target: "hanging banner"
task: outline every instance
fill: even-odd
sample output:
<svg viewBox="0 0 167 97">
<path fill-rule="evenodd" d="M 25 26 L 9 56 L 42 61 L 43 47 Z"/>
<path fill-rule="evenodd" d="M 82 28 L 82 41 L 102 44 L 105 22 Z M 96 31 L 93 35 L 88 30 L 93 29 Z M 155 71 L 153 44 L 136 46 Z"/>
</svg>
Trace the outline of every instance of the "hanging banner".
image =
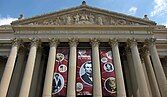
<svg viewBox="0 0 167 97">
<path fill-rule="evenodd" d="M 102 78 L 102 82 L 103 92 L 103 96 L 109 96 L 116 97 L 116 81 L 115 77 L 116 78 L 114 66 L 113 62 L 112 51 L 110 49 L 106 49 L 106 48 L 104 49 L 100 49 L 101 68 L 102 74 L 101 72 Z"/>
<path fill-rule="evenodd" d="M 57 48 L 56 59 L 54 72 L 53 77 L 52 92 L 52 97 L 61 96 L 66 96 L 67 79 L 67 71 L 68 59 L 68 55 L 69 51 L 68 48 Z"/>
<path fill-rule="evenodd" d="M 78 57 L 77 64 L 77 80 L 76 87 L 77 95 L 92 95 L 92 87 L 93 83 L 92 79 L 93 81 L 92 75 L 92 71 L 93 73 L 92 68 L 91 53 L 91 49 L 83 49 L 85 50 L 81 49 L 78 49 L 78 55 L 77 59 Z"/>
</svg>

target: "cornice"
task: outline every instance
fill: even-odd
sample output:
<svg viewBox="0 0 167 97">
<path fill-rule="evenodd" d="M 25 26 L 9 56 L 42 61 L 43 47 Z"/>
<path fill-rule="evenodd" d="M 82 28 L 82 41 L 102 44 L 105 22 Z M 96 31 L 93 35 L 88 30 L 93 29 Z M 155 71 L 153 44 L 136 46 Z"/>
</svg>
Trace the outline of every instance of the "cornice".
<svg viewBox="0 0 167 97">
<path fill-rule="evenodd" d="M 134 31 L 153 31 L 154 26 L 140 25 L 136 26 L 126 25 L 102 25 L 104 26 L 98 25 L 15 25 L 17 26 L 13 26 L 14 31 L 25 31 L 23 30 L 30 31 L 37 31 L 44 30 L 42 31 L 57 30 L 67 30 L 68 28 L 69 32 L 71 30 L 79 30 L 77 29 L 82 30 L 113 30 L 120 31 L 118 30 Z"/>
<path fill-rule="evenodd" d="M 9 32 L 14 32 L 12 26 L 10 25 L 1 25 L 0 28 L 0 34 L 6 32 L 6 33 Z"/>
</svg>

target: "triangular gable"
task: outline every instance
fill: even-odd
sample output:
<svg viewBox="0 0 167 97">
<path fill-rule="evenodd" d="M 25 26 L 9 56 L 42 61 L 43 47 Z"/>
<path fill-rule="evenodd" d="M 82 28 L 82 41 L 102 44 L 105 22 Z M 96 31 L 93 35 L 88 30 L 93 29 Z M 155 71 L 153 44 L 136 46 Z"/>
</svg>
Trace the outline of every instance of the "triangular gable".
<svg viewBox="0 0 167 97">
<path fill-rule="evenodd" d="M 38 16 L 37 16 L 30 18 L 26 19 L 22 19 L 12 22 L 12 25 L 86 25 L 84 24 L 91 25 L 156 25 L 156 23 L 152 21 L 139 18 L 138 18 L 131 16 L 119 13 L 109 11 L 97 8 L 92 7 L 84 4 L 81 5 L 76 7 L 63 10 L 56 12 L 51 13 Z"/>
</svg>

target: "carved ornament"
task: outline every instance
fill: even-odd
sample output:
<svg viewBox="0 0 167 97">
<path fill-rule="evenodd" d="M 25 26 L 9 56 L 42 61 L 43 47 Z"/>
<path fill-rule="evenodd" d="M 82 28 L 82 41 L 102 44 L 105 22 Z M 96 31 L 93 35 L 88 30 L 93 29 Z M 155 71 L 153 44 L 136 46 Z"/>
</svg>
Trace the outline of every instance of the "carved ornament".
<svg viewBox="0 0 167 97">
<path fill-rule="evenodd" d="M 92 47 L 96 47 L 99 46 L 99 40 L 96 38 L 94 38 L 90 40 L 90 42 L 92 46 Z"/>
<path fill-rule="evenodd" d="M 137 45 L 137 40 L 134 38 L 130 39 L 127 40 L 127 44 L 129 47 L 133 47 Z"/>
<path fill-rule="evenodd" d="M 55 38 L 49 38 L 50 43 L 50 47 L 55 47 L 59 44 L 59 40 Z"/>
<path fill-rule="evenodd" d="M 70 47 L 74 47 L 75 46 L 76 47 L 78 43 L 78 39 L 76 38 L 71 38 L 70 37 L 69 42 Z"/>
<path fill-rule="evenodd" d="M 79 11 L 71 13 L 55 16 L 50 18 L 51 17 L 43 19 L 42 19 L 35 21 L 29 22 L 28 25 L 74 25 L 78 24 L 80 25 L 84 24 L 95 25 L 145 25 L 137 22 L 135 22 L 131 21 L 125 18 L 120 18 L 116 16 L 112 16 L 99 13 L 95 13 L 95 12 L 80 10 L 82 11 Z"/>
</svg>

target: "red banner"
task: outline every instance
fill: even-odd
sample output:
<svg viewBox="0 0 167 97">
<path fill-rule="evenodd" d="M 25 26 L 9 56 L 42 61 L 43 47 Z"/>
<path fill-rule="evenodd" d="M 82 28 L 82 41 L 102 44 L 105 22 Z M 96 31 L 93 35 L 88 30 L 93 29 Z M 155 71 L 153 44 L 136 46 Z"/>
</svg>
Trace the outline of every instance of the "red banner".
<svg viewBox="0 0 167 97">
<path fill-rule="evenodd" d="M 113 61 L 112 52 L 110 49 L 100 49 L 101 64 L 101 68 L 102 74 L 101 72 L 102 76 L 102 82 L 103 92 L 103 96 L 109 96 L 116 97 L 116 82 L 115 75 L 116 77 L 115 73 Z"/>
<path fill-rule="evenodd" d="M 59 96 L 66 96 L 67 79 L 67 71 L 68 59 L 68 55 L 69 51 L 68 48 L 57 48 L 56 59 L 54 73 L 53 77 L 52 92 L 52 97 Z"/>
<path fill-rule="evenodd" d="M 77 95 L 92 95 L 92 87 L 93 83 L 92 78 L 92 69 L 91 54 L 91 49 L 86 49 L 82 50 L 84 49 L 79 49 L 78 51 L 78 55 L 77 59 L 78 57 L 77 64 L 77 80 L 76 87 Z"/>
</svg>

